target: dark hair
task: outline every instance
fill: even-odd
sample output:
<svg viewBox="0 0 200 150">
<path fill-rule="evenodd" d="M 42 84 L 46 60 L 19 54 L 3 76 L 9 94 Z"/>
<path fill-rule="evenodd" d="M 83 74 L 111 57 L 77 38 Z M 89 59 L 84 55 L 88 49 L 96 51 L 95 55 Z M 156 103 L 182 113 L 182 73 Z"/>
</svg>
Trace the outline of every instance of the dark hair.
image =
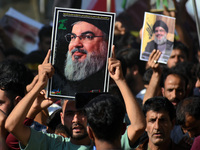
<svg viewBox="0 0 200 150">
<path fill-rule="evenodd" d="M 195 76 L 196 70 L 196 66 L 193 62 L 185 61 L 184 62 L 180 62 L 175 65 L 177 66 L 172 67 L 171 70 L 175 70 L 173 71 L 180 73 L 178 74 L 183 74 L 181 75 L 183 80 L 185 80 L 185 85 L 188 91 L 188 84 L 190 88 L 191 89 L 188 94 L 190 94 L 186 96 L 192 96 L 193 94 L 193 88 L 195 87 L 196 79 L 196 74 Z M 183 77 L 184 75 L 184 79 Z"/>
<path fill-rule="evenodd" d="M 180 125 L 184 125 L 185 123 L 185 114 L 187 114 L 193 116 L 195 119 L 200 120 L 200 97 L 190 97 L 186 98 L 184 100 L 180 101 L 176 109 L 176 115 L 177 123 Z"/>
<path fill-rule="evenodd" d="M 125 108 L 122 102 L 117 98 L 109 94 L 103 94 L 98 96 L 93 99 L 86 105 L 85 109 L 87 116 L 88 123 L 94 132 L 95 135 L 98 139 L 110 142 L 112 142 L 121 135 L 121 131 L 123 126 L 123 121 L 125 114 Z"/>
<path fill-rule="evenodd" d="M 118 53 L 117 59 L 118 58 L 123 58 L 125 62 L 127 68 L 131 68 L 135 65 L 139 66 L 138 67 L 138 70 L 141 75 L 143 76 L 145 72 L 146 68 L 145 70 L 146 63 L 145 61 L 141 61 L 139 58 L 140 54 L 140 50 L 138 49 L 130 48 L 126 48 L 122 50 Z"/>
<path fill-rule="evenodd" d="M 32 73 L 29 69 L 25 67 L 25 65 L 19 62 L 12 60 L 5 60 L 1 62 L 0 63 L 0 89 L 6 91 L 7 95 L 9 98 L 11 100 L 17 96 L 25 97 L 24 96 L 26 92 L 26 86 L 31 83 L 34 77 Z"/>
<path fill-rule="evenodd" d="M 173 121 L 175 118 L 175 109 L 173 105 L 167 98 L 159 96 L 157 96 L 152 98 L 151 98 L 146 101 L 143 106 L 143 112 L 146 118 L 146 116 L 147 112 L 151 110 L 157 112 L 162 111 L 162 110 L 167 112 L 169 115 L 171 121 Z"/>
<path fill-rule="evenodd" d="M 188 83 L 189 82 L 187 76 L 183 73 L 185 72 L 182 72 L 178 69 L 180 68 L 175 67 L 177 68 L 174 67 L 172 68 L 168 69 L 170 68 L 165 68 L 163 72 L 162 81 L 164 82 L 161 82 L 161 87 L 164 87 L 164 84 L 166 79 L 169 75 L 173 75 L 178 76 L 181 80 L 182 81 L 185 83 L 185 88 L 184 86 L 185 90 L 186 91 Z"/>
<path fill-rule="evenodd" d="M 148 85 L 151 79 L 153 73 L 153 69 L 152 68 L 148 68 L 145 72 L 143 76 L 143 80 L 144 84 Z"/>
<path fill-rule="evenodd" d="M 135 37 L 131 34 L 132 33 L 128 31 L 126 32 L 124 33 L 126 34 L 120 35 L 122 34 L 118 35 L 114 35 L 114 41 L 116 56 L 118 52 L 123 51 L 123 49 L 129 48 L 130 47 L 136 49 L 140 49 L 140 43 L 141 42 L 137 41 L 136 37 Z"/>
<path fill-rule="evenodd" d="M 58 124 L 59 125 L 61 122 L 60 113 L 62 110 L 63 109 L 58 109 L 56 110 L 48 117 L 46 122 L 48 127 L 54 131 L 55 131 L 55 130 Z"/>
<path fill-rule="evenodd" d="M 52 31 L 52 26 L 48 25 L 44 25 L 39 31 L 38 33 L 39 39 L 39 41 L 42 41 L 43 37 L 51 37 Z"/>
<path fill-rule="evenodd" d="M 27 55 L 20 50 L 17 48 L 14 47 L 6 49 L 5 54 L 6 58 L 9 59 L 13 59 L 12 56 L 16 56 L 14 57 L 18 58 L 18 60 L 21 60 Z M 12 58 L 9 58 L 10 57 Z"/>
<path fill-rule="evenodd" d="M 63 134 L 68 135 L 67 132 L 67 128 L 66 130 L 67 127 L 60 123 L 60 124 L 57 125 L 55 129 L 55 132 L 60 133 L 65 133 Z"/>
<path fill-rule="evenodd" d="M 182 42 L 178 41 L 175 40 L 174 43 L 173 49 L 178 49 L 182 51 L 180 52 L 183 52 L 188 60 L 189 54 L 189 50 Z"/>
</svg>

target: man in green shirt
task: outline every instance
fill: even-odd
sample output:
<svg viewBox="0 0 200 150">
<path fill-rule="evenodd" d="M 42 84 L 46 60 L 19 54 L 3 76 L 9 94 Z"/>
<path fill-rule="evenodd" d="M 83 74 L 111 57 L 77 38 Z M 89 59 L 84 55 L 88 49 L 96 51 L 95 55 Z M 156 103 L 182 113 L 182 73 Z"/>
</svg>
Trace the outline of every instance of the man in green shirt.
<svg viewBox="0 0 200 150">
<path fill-rule="evenodd" d="M 64 138 L 60 136 L 53 134 L 47 134 L 36 131 L 22 124 L 33 102 L 36 101 L 39 105 L 34 109 L 36 110 L 43 102 L 36 100 L 37 97 L 45 86 L 48 80 L 48 78 L 52 77 L 54 70 L 52 66 L 48 61 L 50 56 L 50 51 L 49 51 L 42 65 L 39 65 L 39 75 L 38 73 L 39 78 L 37 82 L 30 92 L 24 97 L 14 109 L 9 116 L 6 121 L 5 125 L 6 129 L 14 135 L 20 142 L 23 148 L 27 149 L 48 150 L 74 149 L 78 149 L 82 150 L 86 149 L 88 150 L 93 149 L 92 143 L 88 136 L 86 131 L 87 123 L 87 118 L 82 111 L 76 109 L 74 101 L 65 101 L 62 108 L 61 119 L 62 124 L 66 126 L 69 132 L 70 138 Z M 115 58 L 109 58 L 109 71 L 111 76 L 114 80 L 118 86 L 121 92 L 124 99 L 125 104 L 127 113 L 129 117 L 131 124 L 127 128 L 125 134 L 121 138 L 121 147 L 127 150 L 131 148 L 145 130 L 145 119 L 141 109 L 135 98 L 132 94 L 125 80 L 121 74 L 118 73 L 121 72 L 120 64 L 120 61 L 116 60 Z M 46 100 L 49 102 L 50 98 Z M 114 52 L 112 56 L 114 57 Z"/>
</svg>

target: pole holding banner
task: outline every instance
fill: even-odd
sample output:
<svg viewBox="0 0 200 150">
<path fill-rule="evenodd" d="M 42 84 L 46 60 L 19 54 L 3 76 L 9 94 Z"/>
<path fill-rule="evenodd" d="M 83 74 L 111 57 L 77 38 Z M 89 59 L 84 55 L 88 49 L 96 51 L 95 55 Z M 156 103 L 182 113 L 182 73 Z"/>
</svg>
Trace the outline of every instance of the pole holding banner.
<svg viewBox="0 0 200 150">
<path fill-rule="evenodd" d="M 196 21 L 197 32 L 198 36 L 199 44 L 200 46 L 200 36 L 199 38 L 200 34 L 200 24 L 197 11 L 196 2 L 195 0 L 192 0 L 193 3 L 194 13 Z"/>
<path fill-rule="evenodd" d="M 107 0 L 107 12 L 111 12 L 111 0 Z"/>
</svg>

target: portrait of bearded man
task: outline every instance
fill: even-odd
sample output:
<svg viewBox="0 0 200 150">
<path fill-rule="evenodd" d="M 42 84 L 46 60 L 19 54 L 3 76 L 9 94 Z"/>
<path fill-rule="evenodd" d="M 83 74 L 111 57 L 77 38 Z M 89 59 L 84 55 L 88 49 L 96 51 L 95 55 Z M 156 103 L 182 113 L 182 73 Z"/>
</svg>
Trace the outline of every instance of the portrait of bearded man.
<svg viewBox="0 0 200 150">
<path fill-rule="evenodd" d="M 60 55 L 58 59 L 65 58 L 63 68 L 63 74 L 61 78 L 55 75 L 53 79 L 53 89 L 58 89 L 61 95 L 68 95 L 73 97 L 76 93 L 81 92 L 95 92 L 93 91 L 104 92 L 107 87 L 107 75 L 108 77 L 106 66 L 107 61 L 109 53 L 108 51 L 109 39 L 109 31 L 110 25 L 109 20 L 104 21 L 95 19 L 81 19 L 79 20 L 75 19 L 71 25 L 71 30 L 66 33 L 63 37 L 68 47 L 66 52 L 64 55 Z"/>
<path fill-rule="evenodd" d="M 150 54 L 154 49 L 158 50 L 162 52 L 160 59 L 162 59 L 167 62 L 168 59 L 173 49 L 173 41 L 171 41 L 167 39 L 168 31 L 169 30 L 167 25 L 164 21 L 160 20 L 157 20 L 154 24 L 152 28 L 154 36 L 153 40 L 152 40 L 146 44 L 145 50 L 142 55 L 144 56 L 142 57 L 148 57 Z"/>
<path fill-rule="evenodd" d="M 78 21 L 80 22 L 75 22 L 73 25 L 72 33 L 65 35 L 66 39 L 69 43 L 69 50 L 67 54 L 67 56 L 65 68 L 65 76 L 67 80 L 74 81 L 79 81 L 83 80 L 96 72 L 98 72 L 105 64 L 107 56 L 107 45 L 106 34 L 101 31 L 100 29 L 93 25 L 87 22 L 83 21 Z"/>
</svg>

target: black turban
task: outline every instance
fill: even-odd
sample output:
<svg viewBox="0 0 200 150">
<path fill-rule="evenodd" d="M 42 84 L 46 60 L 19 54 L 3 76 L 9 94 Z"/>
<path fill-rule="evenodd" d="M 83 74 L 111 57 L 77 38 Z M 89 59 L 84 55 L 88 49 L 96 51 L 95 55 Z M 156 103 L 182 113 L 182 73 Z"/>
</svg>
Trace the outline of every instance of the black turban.
<svg viewBox="0 0 200 150">
<path fill-rule="evenodd" d="M 165 22 L 164 22 L 161 20 L 157 20 L 154 25 L 153 28 L 153 32 L 155 32 L 155 28 L 157 27 L 161 27 L 164 28 L 167 33 L 168 33 L 168 27 Z"/>
</svg>

